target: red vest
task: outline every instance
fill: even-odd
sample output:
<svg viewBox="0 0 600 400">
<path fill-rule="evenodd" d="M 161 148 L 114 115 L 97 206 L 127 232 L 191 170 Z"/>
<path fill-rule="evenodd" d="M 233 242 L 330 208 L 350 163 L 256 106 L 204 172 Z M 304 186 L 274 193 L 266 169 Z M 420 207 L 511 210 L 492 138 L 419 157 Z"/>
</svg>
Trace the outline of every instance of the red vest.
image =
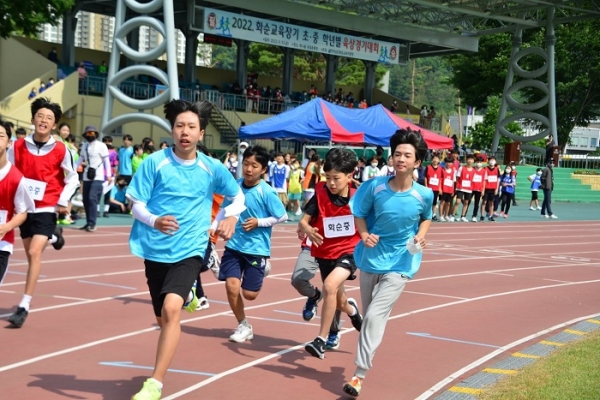
<svg viewBox="0 0 600 400">
<path fill-rule="evenodd" d="M 499 171 L 497 166 L 494 166 L 494 168 L 490 169 L 487 166 L 487 178 L 485 184 L 485 189 L 488 190 L 496 190 L 498 186 L 499 177 L 498 176 L 498 171 Z"/>
<path fill-rule="evenodd" d="M 468 193 L 472 192 L 473 178 L 476 169 L 472 168 L 470 172 L 466 166 L 462 166 L 461 172 L 459 176 L 459 180 L 457 185 L 457 189 Z"/>
<path fill-rule="evenodd" d="M 19 170 L 13 165 L 9 169 L 7 176 L 0 180 L 0 192 L 3 196 L 0 196 L 0 210 L 7 211 L 7 216 L 6 220 L 7 222 L 11 220 L 14 214 L 15 208 L 15 198 L 19 184 L 23 176 Z M 14 244 L 14 230 L 7 232 L 2 240 L 12 244 Z"/>
<path fill-rule="evenodd" d="M 474 170 L 473 178 L 472 183 L 472 190 L 475 192 L 482 192 L 483 190 L 484 180 L 486 176 L 486 172 L 484 167 L 480 171 Z"/>
<path fill-rule="evenodd" d="M 25 178 L 46 182 L 45 192 L 42 200 L 35 200 L 35 204 L 36 208 L 56 206 L 58 202 L 65 185 L 64 180 L 66 176 L 61 166 L 67 150 L 65 145 L 60 142 L 56 142 L 53 149 L 44 156 L 38 156 L 31 154 L 24 139 L 19 139 L 14 144 L 14 154 L 15 166 L 24 174 Z"/>
<path fill-rule="evenodd" d="M 454 182 L 455 172 L 453 168 L 448 173 L 446 169 L 442 169 L 441 180 L 441 187 L 442 193 L 452 194 L 453 196 L 455 187 Z"/>
<path fill-rule="evenodd" d="M 441 181 L 442 176 L 441 171 L 443 170 L 439 165 L 437 169 L 435 169 L 431 164 L 427 166 L 426 176 L 427 180 L 427 186 L 430 188 L 435 192 L 439 192 Z M 434 182 L 432 183 L 430 178 L 434 178 Z M 437 184 L 435 184 L 435 179 L 437 179 Z"/>
<path fill-rule="evenodd" d="M 311 247 L 311 255 L 316 258 L 335 260 L 346 254 L 353 254 L 355 248 L 361 239 L 355 228 L 351 236 L 346 236 L 329 238 L 325 237 L 324 218 L 349 216 L 353 218 L 349 204 L 339 208 L 330 201 L 327 189 L 324 182 L 319 182 L 315 188 L 315 196 L 317 196 L 319 215 L 315 222 L 314 227 L 318 229 L 318 233 L 324 237 L 322 244 L 318 247 L 313 244 Z M 357 189 L 349 188 L 349 194 L 351 198 Z M 344 225 L 339 227 L 344 230 Z"/>
</svg>

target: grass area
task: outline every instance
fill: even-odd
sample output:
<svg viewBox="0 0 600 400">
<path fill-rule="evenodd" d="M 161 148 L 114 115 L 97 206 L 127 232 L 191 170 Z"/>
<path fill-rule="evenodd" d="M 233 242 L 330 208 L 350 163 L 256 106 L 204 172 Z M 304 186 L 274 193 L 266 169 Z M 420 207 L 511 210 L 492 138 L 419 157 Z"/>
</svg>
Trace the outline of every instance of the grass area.
<svg viewBox="0 0 600 400">
<path fill-rule="evenodd" d="M 517 374 L 502 380 L 496 385 L 478 396 L 483 400 L 600 400 L 600 331 L 596 331 L 584 339 L 567 345 L 542 359 L 525 368 Z"/>
</svg>

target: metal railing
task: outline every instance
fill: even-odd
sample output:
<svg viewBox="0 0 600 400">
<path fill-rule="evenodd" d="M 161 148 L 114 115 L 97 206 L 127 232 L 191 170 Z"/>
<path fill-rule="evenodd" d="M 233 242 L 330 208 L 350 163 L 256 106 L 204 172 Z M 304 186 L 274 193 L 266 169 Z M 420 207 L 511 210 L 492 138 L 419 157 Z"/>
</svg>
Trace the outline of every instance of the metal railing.
<svg viewBox="0 0 600 400">
<path fill-rule="evenodd" d="M 242 126 L 243 120 L 232 106 L 229 101 L 224 94 L 217 91 L 207 90 L 200 93 L 200 99 L 211 102 L 214 106 L 218 108 L 229 123 L 236 132 L 239 132 L 239 128 Z"/>
<path fill-rule="evenodd" d="M 119 85 L 119 89 L 127 96 L 137 99 L 146 99 L 154 97 L 160 94 L 161 88 L 162 85 L 133 81 L 125 81 Z M 83 95 L 104 96 L 106 91 L 107 79 L 106 77 L 94 76 L 90 76 L 79 80 L 79 94 Z M 180 88 L 180 98 L 184 100 L 193 101 L 194 99 L 194 91 L 190 89 Z"/>
</svg>

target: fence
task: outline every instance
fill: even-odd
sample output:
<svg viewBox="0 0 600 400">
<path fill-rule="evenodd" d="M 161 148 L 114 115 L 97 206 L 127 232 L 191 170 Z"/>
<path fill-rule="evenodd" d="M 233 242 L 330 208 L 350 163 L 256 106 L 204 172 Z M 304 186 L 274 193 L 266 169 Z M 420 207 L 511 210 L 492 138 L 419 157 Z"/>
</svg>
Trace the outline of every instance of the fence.
<svg viewBox="0 0 600 400">
<path fill-rule="evenodd" d="M 127 96 L 137 99 L 148 99 L 157 96 L 160 92 L 160 85 L 127 80 L 123 82 L 119 85 L 119 89 Z M 106 91 L 107 77 L 89 76 L 84 79 L 80 79 L 79 84 L 79 94 L 84 95 L 99 96 L 103 97 Z M 189 89 L 180 88 L 180 99 L 191 101 L 195 100 L 194 91 Z"/>
</svg>

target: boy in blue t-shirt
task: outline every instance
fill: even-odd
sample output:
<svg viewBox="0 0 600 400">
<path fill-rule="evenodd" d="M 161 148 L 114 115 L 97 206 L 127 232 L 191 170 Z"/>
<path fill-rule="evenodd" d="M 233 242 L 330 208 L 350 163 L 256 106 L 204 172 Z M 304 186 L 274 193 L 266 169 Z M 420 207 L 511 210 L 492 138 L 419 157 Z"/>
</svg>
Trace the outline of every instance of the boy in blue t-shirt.
<svg viewBox="0 0 600 400">
<path fill-rule="evenodd" d="M 246 209 L 241 215 L 234 235 L 228 242 L 222 257 L 219 275 L 219 280 L 226 282 L 226 291 L 230 306 L 238 322 L 238 327 L 230 337 L 230 341 L 239 343 L 253 339 L 253 329 L 246 319 L 243 298 L 250 301 L 255 300 L 261 290 L 264 278 L 268 275 L 270 267 L 267 260 L 270 256 L 272 226 L 278 223 L 285 222 L 288 217 L 286 211 L 275 190 L 261 179 L 268 167 L 269 155 L 265 148 L 259 146 L 246 148 L 243 154 L 242 172 L 244 176 L 237 181 L 245 197 Z M 222 205 L 226 206 L 230 203 L 227 199 Z M 220 216 L 214 222 L 218 223 Z"/>
<path fill-rule="evenodd" d="M 111 190 L 109 200 L 109 212 L 114 213 L 127 213 L 131 211 L 131 203 L 127 199 L 126 195 L 127 189 L 127 182 L 125 177 L 119 176 L 116 184 Z"/>
<path fill-rule="evenodd" d="M 422 256 L 419 249 L 426 247 L 425 236 L 431 224 L 433 195 L 432 190 L 412 181 L 413 172 L 421 163 L 426 155 L 428 148 L 420 132 L 408 130 L 399 130 L 390 139 L 394 167 L 396 171 L 396 177 L 378 177 L 363 183 L 357 191 L 350 203 L 355 219 L 356 227 L 362 240 L 357 246 L 354 253 L 356 263 L 360 271 L 360 288 L 364 316 L 355 363 L 357 367 L 353 378 L 343 388 L 344 392 L 355 397 L 359 395 L 362 383 L 368 370 L 372 367 L 372 359 L 382 339 L 386 324 L 392 309 L 409 279 L 413 277 L 420 267 Z"/>
<path fill-rule="evenodd" d="M 171 123 L 174 146 L 154 153 L 146 158 L 133 178 L 127 192 L 127 197 L 133 204 L 132 210 L 135 219 L 131 232 L 129 242 L 132 254 L 144 259 L 145 273 L 155 315 L 161 331 L 158 343 L 156 360 L 153 373 L 132 400 L 160 400 L 163 380 L 176 349 L 180 334 L 180 315 L 182 307 L 191 313 L 196 309 L 198 302 L 193 286 L 200 271 L 204 255 L 209 242 L 213 193 L 221 194 L 230 199 L 230 205 L 225 209 L 224 218 L 217 227 L 217 232 L 226 240 L 232 236 L 240 213 L 244 210 L 244 196 L 231 174 L 220 162 L 197 152 L 196 147 L 204 134 L 212 106 L 209 102 L 192 103 L 180 100 L 173 100 L 165 105 L 165 117 Z"/>
<path fill-rule="evenodd" d="M 541 210 L 538 199 L 538 192 L 541 186 L 541 182 L 542 168 L 537 168 L 536 173 L 528 177 L 528 179 L 531 183 L 531 198 L 529 210 Z"/>
</svg>

